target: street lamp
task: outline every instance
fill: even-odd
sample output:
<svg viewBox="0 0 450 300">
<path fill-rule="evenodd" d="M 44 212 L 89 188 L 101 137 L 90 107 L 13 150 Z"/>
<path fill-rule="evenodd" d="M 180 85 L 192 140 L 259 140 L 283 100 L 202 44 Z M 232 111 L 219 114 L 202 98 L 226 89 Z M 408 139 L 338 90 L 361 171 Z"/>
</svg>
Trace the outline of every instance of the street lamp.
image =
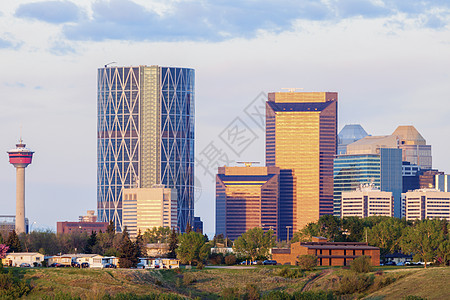
<svg viewBox="0 0 450 300">
<path fill-rule="evenodd" d="M 290 239 L 289 238 L 290 234 L 289 236 L 289 229 L 293 227 L 291 226 L 286 226 L 287 230 L 287 241 L 288 243 Z"/>
<path fill-rule="evenodd" d="M 37 223 L 35 220 L 30 226 L 29 232 L 30 234 L 32 232 L 32 228 L 34 224 L 38 224 Z"/>
</svg>

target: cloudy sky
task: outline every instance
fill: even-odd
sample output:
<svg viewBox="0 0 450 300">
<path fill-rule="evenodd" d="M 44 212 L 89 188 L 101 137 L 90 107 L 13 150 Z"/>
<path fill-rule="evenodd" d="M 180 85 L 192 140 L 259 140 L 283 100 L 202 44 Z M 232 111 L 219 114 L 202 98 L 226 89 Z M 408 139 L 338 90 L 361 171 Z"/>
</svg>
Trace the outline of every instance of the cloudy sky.
<svg viewBox="0 0 450 300">
<path fill-rule="evenodd" d="M 196 148 L 197 158 L 196 181 L 196 214 L 202 218 L 207 232 L 214 232 L 214 168 L 226 158 L 230 161 L 252 160 L 264 162 L 264 133 L 257 113 L 266 93 L 284 88 L 301 88 L 305 91 L 334 91 L 339 93 L 339 128 L 350 123 L 359 123 L 372 135 L 391 134 L 398 125 L 413 124 L 433 148 L 433 167 L 450 173 L 450 123 L 448 119 L 450 111 L 450 2 L 445 0 L 292 0 L 266 1 L 122 0 L 32 1 L 22 0 L 4 2 L 0 8 L 0 125 L 1 130 L 0 147 L 5 155 L 0 161 L 0 215 L 15 214 L 15 170 L 8 162 L 6 151 L 13 148 L 21 133 L 28 146 L 36 152 L 33 164 L 27 168 L 26 214 L 36 228 L 56 228 L 56 221 L 75 220 L 88 209 L 96 209 L 96 69 L 112 61 L 121 66 L 140 65 L 153 65 L 190 67 L 196 69 Z M 248 133 L 241 143 L 229 136 L 229 132 L 236 129 Z"/>
</svg>

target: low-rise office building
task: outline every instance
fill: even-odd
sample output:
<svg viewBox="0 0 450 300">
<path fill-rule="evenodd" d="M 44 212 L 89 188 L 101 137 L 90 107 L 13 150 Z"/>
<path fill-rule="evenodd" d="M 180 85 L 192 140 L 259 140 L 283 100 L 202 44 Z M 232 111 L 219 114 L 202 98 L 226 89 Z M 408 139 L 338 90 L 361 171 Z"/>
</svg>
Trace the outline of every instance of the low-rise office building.
<svg viewBox="0 0 450 300">
<path fill-rule="evenodd" d="M 356 258 L 362 256 L 370 256 L 372 266 L 379 266 L 380 262 L 380 249 L 377 247 L 368 246 L 368 243 L 352 242 L 329 242 L 324 238 L 319 238 L 315 237 L 312 242 L 302 242 L 292 243 L 290 248 L 273 248 L 271 251 L 272 255 L 272 259 L 283 265 L 296 265 L 298 257 L 301 255 L 313 255 L 318 257 L 318 266 L 347 266 Z"/>
<path fill-rule="evenodd" d="M 419 220 L 436 218 L 441 219 L 446 219 L 450 221 L 450 192 L 442 192 L 438 190 L 434 189 L 421 189 L 413 191 L 405 193 L 405 214 L 406 220 L 412 220 L 419 219 Z"/>
<path fill-rule="evenodd" d="M 341 199 L 341 217 L 352 217 L 354 216 L 362 218 L 373 216 L 382 216 L 393 217 L 393 199 L 392 192 L 387 192 L 381 191 L 372 185 L 367 184 L 365 185 L 361 185 L 357 190 L 349 192 L 342 192 Z"/>
</svg>

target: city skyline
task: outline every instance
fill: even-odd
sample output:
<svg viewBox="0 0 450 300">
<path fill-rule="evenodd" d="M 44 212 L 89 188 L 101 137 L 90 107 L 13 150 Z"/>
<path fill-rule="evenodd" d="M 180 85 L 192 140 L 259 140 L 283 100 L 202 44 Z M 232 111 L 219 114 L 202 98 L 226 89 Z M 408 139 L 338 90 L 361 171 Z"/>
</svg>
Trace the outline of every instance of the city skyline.
<svg viewBox="0 0 450 300">
<path fill-rule="evenodd" d="M 450 128 L 446 119 L 450 109 L 448 105 L 449 53 L 449 5 L 426 2 L 409 3 L 408 8 L 392 3 L 362 1 L 360 5 L 346 6 L 340 2 L 299 7 L 292 3 L 271 8 L 266 2 L 253 14 L 251 5 L 225 4 L 219 9 L 213 4 L 199 4 L 190 10 L 190 19 L 211 20 L 216 30 L 193 23 L 192 27 L 176 25 L 166 30 L 157 21 L 158 34 L 146 32 L 138 28 L 148 26 L 148 11 L 167 12 L 172 22 L 189 4 L 135 1 L 101 1 L 96 4 L 88 0 L 76 2 L 60 1 L 41 2 L 46 11 L 59 11 L 54 6 L 68 6 L 60 16 L 44 13 L 30 2 L 6 3 L 0 10 L 0 21 L 3 29 L 0 35 L 0 51 L 4 59 L 0 82 L 4 95 L 0 111 L 1 126 L 8 129 L 2 136 L 1 147 L 5 153 L 19 138 L 20 125 L 23 125 L 23 137 L 37 154 L 36 159 L 27 170 L 27 217 L 37 222 L 33 228 L 55 228 L 57 221 L 75 221 L 86 209 L 96 209 L 96 136 L 87 134 L 96 129 L 96 69 L 116 60 L 117 65 L 157 64 L 175 66 L 188 66 L 196 69 L 196 157 L 202 158 L 202 152 L 212 143 L 228 155 L 231 161 L 248 160 L 264 161 L 264 135 L 260 125 L 247 115 L 245 110 L 262 92 L 277 91 L 286 87 L 304 88 L 308 91 L 337 91 L 339 95 L 338 131 L 346 124 L 360 123 L 372 136 L 390 134 L 399 125 L 414 125 L 433 148 L 433 167 L 448 173 L 450 169 L 450 159 L 445 150 L 450 146 L 450 142 L 441 138 Z M 214 180 L 202 168 L 197 168 L 196 215 L 202 217 L 207 234 L 214 231 Z M 14 169 L 8 164 L 6 153 L 0 163 L 0 186 L 5 193 L 2 202 L 2 213 L 9 216 L 15 212 Z M 245 123 L 256 136 L 248 146 L 235 152 L 222 141 L 224 129 Z M 243 12 L 222 25 L 213 11 L 224 11 L 223 15 L 232 14 L 234 7 Z M 44 207 L 59 207 L 62 200 L 64 204 L 56 214 Z M 249 14 L 255 22 L 242 22 Z M 119 8 L 124 15 L 108 13 Z M 210 167 L 208 171 L 215 173 L 218 169 Z M 295 12 L 285 16 L 284 10 Z M 180 24 L 189 24 L 184 17 Z M 183 28 L 178 33 L 172 28 Z M 270 18 L 262 17 L 270 12 Z M 262 23 L 268 19 L 273 23 Z"/>
</svg>

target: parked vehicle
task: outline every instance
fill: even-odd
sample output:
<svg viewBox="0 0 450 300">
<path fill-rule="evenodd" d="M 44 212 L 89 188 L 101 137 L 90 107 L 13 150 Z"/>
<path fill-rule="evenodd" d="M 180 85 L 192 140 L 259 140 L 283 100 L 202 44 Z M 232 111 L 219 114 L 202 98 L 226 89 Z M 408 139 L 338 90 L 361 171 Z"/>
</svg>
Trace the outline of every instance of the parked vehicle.
<svg viewBox="0 0 450 300">
<path fill-rule="evenodd" d="M 79 263 L 74 261 L 71 263 L 71 267 L 81 268 L 79 267 L 81 267 Z"/>
<path fill-rule="evenodd" d="M 388 262 L 387 262 L 383 265 L 388 266 L 396 266 L 397 265 L 394 261 L 390 261 Z"/>
<path fill-rule="evenodd" d="M 53 264 L 49 265 L 49 267 L 55 267 L 60 268 L 58 267 L 63 267 L 65 266 L 59 263 L 51 263 Z"/>
<path fill-rule="evenodd" d="M 22 268 L 28 267 L 28 268 L 32 266 L 28 263 L 21 263 L 20 266 Z"/>
<path fill-rule="evenodd" d="M 263 260 L 263 265 L 277 265 L 277 261 L 275 260 L 265 260 L 264 262 Z"/>
<path fill-rule="evenodd" d="M 81 263 L 81 268 L 89 268 L 89 263 L 85 262 Z"/>
<path fill-rule="evenodd" d="M 117 266 L 115 264 L 109 263 L 105 265 L 104 264 L 104 268 L 117 268 Z"/>
<path fill-rule="evenodd" d="M 138 263 L 137 265 L 137 269 L 145 269 L 145 266 L 147 266 L 143 263 Z M 106 266 L 105 267 L 106 269 Z"/>
</svg>

